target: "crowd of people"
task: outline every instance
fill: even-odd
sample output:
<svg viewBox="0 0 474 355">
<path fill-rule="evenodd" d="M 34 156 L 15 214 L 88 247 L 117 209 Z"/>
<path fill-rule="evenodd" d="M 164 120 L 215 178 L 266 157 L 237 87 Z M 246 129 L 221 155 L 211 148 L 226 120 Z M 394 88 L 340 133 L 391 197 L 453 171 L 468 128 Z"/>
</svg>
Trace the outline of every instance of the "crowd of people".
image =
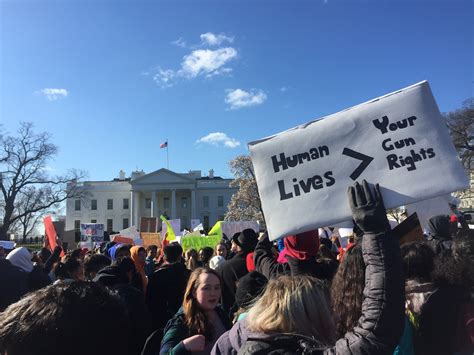
<svg viewBox="0 0 474 355">
<path fill-rule="evenodd" d="M 323 234 L 316 230 L 288 236 L 277 242 L 270 242 L 267 232 L 260 235 L 250 228 L 221 241 L 215 248 L 184 251 L 179 243 L 171 243 L 162 248 L 134 246 L 106 242 L 94 251 L 78 249 L 65 253 L 59 248 L 32 253 L 24 246 L 7 251 L 0 247 L 0 354 L 16 355 L 37 354 L 365 354 L 473 354 L 474 347 L 474 238 L 469 229 L 455 227 L 449 216 L 434 216 L 429 220 L 430 232 L 426 239 L 402 244 L 392 233 L 378 185 L 372 187 L 364 181 L 348 188 L 348 197 L 354 221 L 354 232 L 347 246 L 342 247 L 332 228 L 325 228 Z"/>
</svg>

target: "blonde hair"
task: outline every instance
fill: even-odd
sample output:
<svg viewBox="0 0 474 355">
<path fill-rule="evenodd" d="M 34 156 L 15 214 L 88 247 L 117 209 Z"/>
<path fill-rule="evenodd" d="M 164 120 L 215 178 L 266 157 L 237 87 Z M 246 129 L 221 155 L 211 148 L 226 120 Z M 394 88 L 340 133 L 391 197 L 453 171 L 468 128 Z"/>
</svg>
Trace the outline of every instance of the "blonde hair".
<svg viewBox="0 0 474 355">
<path fill-rule="evenodd" d="M 321 281 L 309 276 L 301 275 L 297 276 L 283 276 L 270 280 L 263 295 L 250 309 L 246 318 L 248 329 L 254 332 L 269 334 L 284 333 L 300 334 L 314 338 L 323 345 L 333 345 L 335 340 L 335 326 L 329 305 L 327 288 Z"/>
</svg>

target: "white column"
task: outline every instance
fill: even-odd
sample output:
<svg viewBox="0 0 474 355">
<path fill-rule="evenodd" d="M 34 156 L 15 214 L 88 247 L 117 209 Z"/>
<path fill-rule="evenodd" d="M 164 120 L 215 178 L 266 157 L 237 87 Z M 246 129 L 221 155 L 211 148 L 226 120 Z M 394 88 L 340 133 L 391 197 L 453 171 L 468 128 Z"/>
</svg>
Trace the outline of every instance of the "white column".
<svg viewBox="0 0 474 355">
<path fill-rule="evenodd" d="M 131 201 L 132 199 L 131 208 L 131 225 L 135 226 L 139 229 L 139 219 L 140 199 L 140 193 L 137 191 L 132 191 L 131 194 Z"/>
<path fill-rule="evenodd" d="M 176 191 L 175 189 L 171 189 L 171 219 L 176 219 Z"/>
<path fill-rule="evenodd" d="M 196 192 L 194 188 L 192 189 L 191 190 L 191 217 L 192 219 L 196 219 Z"/>
<path fill-rule="evenodd" d="M 152 191 L 152 196 L 151 213 L 151 217 L 157 217 L 158 215 L 158 200 L 157 196 L 158 192 L 156 191 Z"/>
</svg>

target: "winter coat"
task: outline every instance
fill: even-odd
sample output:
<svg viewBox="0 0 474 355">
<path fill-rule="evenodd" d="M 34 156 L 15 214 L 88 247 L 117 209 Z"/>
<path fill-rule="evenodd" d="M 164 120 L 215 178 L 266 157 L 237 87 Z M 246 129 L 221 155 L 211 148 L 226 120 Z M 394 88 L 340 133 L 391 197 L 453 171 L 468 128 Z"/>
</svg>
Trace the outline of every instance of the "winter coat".
<svg viewBox="0 0 474 355">
<path fill-rule="evenodd" d="M 232 259 L 228 260 L 215 270 L 220 274 L 223 281 L 222 290 L 223 306 L 227 311 L 231 309 L 235 301 L 236 284 L 239 279 L 244 276 L 248 273 L 246 262 L 246 258 L 247 254 L 243 253 L 237 253 Z"/>
<path fill-rule="evenodd" d="M 17 267 L 12 265 L 9 260 L 4 259 L 0 259 L 0 312 L 4 311 L 8 306 L 16 302 L 24 295 L 28 292 L 28 274 Z"/>
<path fill-rule="evenodd" d="M 272 245 L 268 238 L 263 238 L 257 245 L 254 254 L 254 259 L 256 270 L 269 279 L 288 274 L 295 275 L 308 275 L 325 280 L 330 280 L 334 276 L 335 270 L 334 265 L 324 262 L 318 262 L 315 257 L 307 260 L 300 260 L 287 255 L 288 264 L 282 264 L 277 261 L 271 250 Z"/>
<path fill-rule="evenodd" d="M 172 355 L 177 354 L 192 354 L 185 349 L 182 341 L 191 336 L 188 328 L 185 322 L 183 309 L 181 307 L 173 318 L 169 320 L 164 330 L 161 345 L 160 354 L 168 354 Z M 221 321 L 226 330 L 230 328 L 231 324 L 223 309 L 217 306 L 216 310 Z"/>
<path fill-rule="evenodd" d="M 127 275 L 122 272 L 117 266 L 112 265 L 106 267 L 98 272 L 93 281 L 102 284 L 117 292 L 127 309 L 131 326 L 131 332 L 129 336 L 129 354 L 139 354 L 141 351 L 148 336 L 152 331 L 151 317 L 146 305 L 141 291 L 130 284 Z"/>
<path fill-rule="evenodd" d="M 223 334 L 218 340 L 211 351 L 211 355 L 236 355 L 240 349 L 247 340 L 249 336 L 257 335 L 249 331 L 246 327 L 246 323 L 245 318 L 237 322 L 233 325 L 231 329 Z"/>
<path fill-rule="evenodd" d="M 362 306 L 362 314 L 356 326 L 342 338 L 336 341 L 335 346 L 328 348 L 323 348 L 314 340 L 298 335 L 274 335 L 270 337 L 264 334 L 249 338 L 237 354 L 327 354 L 388 354 L 393 352 L 402 334 L 404 321 L 404 293 L 400 252 L 398 241 L 390 235 L 381 234 L 365 234 L 362 240 L 362 246 L 364 262 L 366 266 L 365 277 L 364 299 Z"/>
<path fill-rule="evenodd" d="M 146 295 L 146 302 L 151 313 L 154 330 L 155 329 L 163 328 L 166 324 L 176 313 L 181 306 L 183 301 L 185 289 L 190 275 L 190 271 L 186 269 L 185 265 L 181 263 L 176 263 L 172 264 L 166 264 L 153 273 L 149 278 Z"/>
</svg>

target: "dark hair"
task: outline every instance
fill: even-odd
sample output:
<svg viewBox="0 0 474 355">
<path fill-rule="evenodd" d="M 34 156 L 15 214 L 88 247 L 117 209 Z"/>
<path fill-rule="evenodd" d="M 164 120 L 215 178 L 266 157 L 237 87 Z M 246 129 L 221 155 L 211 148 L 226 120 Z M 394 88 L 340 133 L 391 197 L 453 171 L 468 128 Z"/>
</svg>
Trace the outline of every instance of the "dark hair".
<svg viewBox="0 0 474 355">
<path fill-rule="evenodd" d="M 63 261 L 58 262 L 53 269 L 54 274 L 57 278 L 61 280 L 66 279 L 72 279 L 75 271 L 76 271 L 83 266 L 80 261 L 73 257 L 72 258 L 72 253 L 63 257 Z"/>
<path fill-rule="evenodd" d="M 158 249 L 159 248 L 155 245 L 150 245 L 146 248 L 146 252 L 148 253 L 153 250 L 157 251 Z"/>
<path fill-rule="evenodd" d="M 201 261 L 203 266 L 209 266 L 209 262 L 213 255 L 214 255 L 214 251 L 213 248 L 209 247 L 205 247 L 201 249 L 200 253 Z"/>
<path fill-rule="evenodd" d="M 201 267 L 194 270 L 190 276 L 186 288 L 183 300 L 183 309 L 185 322 L 189 330 L 190 335 L 200 334 L 205 336 L 208 341 L 212 339 L 212 326 L 203 310 L 199 306 L 195 297 L 194 293 L 199 286 L 200 278 L 201 274 L 211 274 L 217 277 L 222 285 L 222 280 L 217 272 L 207 267 Z"/>
<path fill-rule="evenodd" d="M 351 330 L 356 324 L 362 313 L 363 290 L 365 283 L 365 264 L 363 260 L 362 248 L 358 243 L 345 252 L 343 260 L 334 276 L 331 288 L 331 299 L 333 312 L 336 320 L 336 328 L 338 337 L 342 337 L 346 332 Z"/>
<path fill-rule="evenodd" d="M 182 255 L 183 251 L 182 247 L 177 243 L 171 243 L 171 244 L 164 248 L 164 257 L 167 262 L 172 263 L 179 261 Z"/>
<path fill-rule="evenodd" d="M 20 355 L 24 354 L 37 355 L 45 354 L 54 355 L 67 354 L 76 355 L 126 354 L 129 340 L 127 336 L 122 336 L 119 341 L 104 341 L 104 339 L 113 339 L 119 334 L 129 334 L 129 324 L 126 310 L 120 299 L 98 283 L 75 281 L 70 283 L 61 283 L 44 288 L 28 295 L 20 301 L 9 306 L 0 316 L 0 354 L 5 352 L 11 355 Z M 87 329 L 92 333 L 100 336 L 89 337 L 86 341 L 77 341 L 81 334 L 82 329 Z"/>
<path fill-rule="evenodd" d="M 121 273 L 126 274 L 126 273 L 131 271 L 133 274 L 136 273 L 136 269 L 135 265 L 133 261 L 130 257 L 125 257 L 117 259 L 112 263 L 112 265 L 117 266 L 118 269 Z"/>
<path fill-rule="evenodd" d="M 415 279 L 425 281 L 431 281 L 431 274 L 434 268 L 434 259 L 435 255 L 432 249 L 424 242 L 416 241 L 401 245 L 401 253 L 404 275 L 405 279 Z"/>
<path fill-rule="evenodd" d="M 452 250 L 448 250 L 443 252 L 435 258 L 435 265 L 433 273 L 433 280 L 436 284 L 444 286 L 458 286 L 464 288 L 474 288 L 474 274 L 472 271 L 474 268 L 473 254 L 474 248 L 474 240 L 468 236 L 464 237 L 459 237 L 454 239 Z"/>
<path fill-rule="evenodd" d="M 70 257 L 76 259 L 80 259 L 82 256 L 82 250 L 80 249 L 75 249 L 70 252 Z"/>
<path fill-rule="evenodd" d="M 50 250 L 47 248 L 44 247 L 39 251 L 38 256 L 41 260 L 44 264 L 52 254 Z"/>
<path fill-rule="evenodd" d="M 108 257 L 104 255 L 100 254 L 94 254 L 92 255 L 88 255 L 85 257 L 84 264 L 84 268 L 85 274 L 87 279 L 92 279 L 93 277 L 92 273 L 97 273 L 98 271 L 111 264 L 111 259 Z"/>
</svg>

